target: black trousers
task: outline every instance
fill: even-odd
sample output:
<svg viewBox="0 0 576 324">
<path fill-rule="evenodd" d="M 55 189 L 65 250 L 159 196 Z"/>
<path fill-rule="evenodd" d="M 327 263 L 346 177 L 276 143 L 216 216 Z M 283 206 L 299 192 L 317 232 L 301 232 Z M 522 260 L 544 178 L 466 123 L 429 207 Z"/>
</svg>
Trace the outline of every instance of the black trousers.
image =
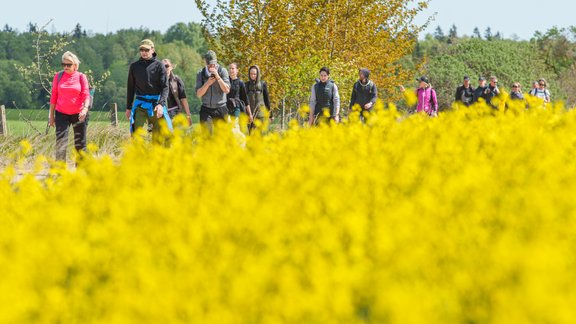
<svg viewBox="0 0 576 324">
<path fill-rule="evenodd" d="M 203 106 L 202 105 L 199 113 L 201 122 L 208 122 L 212 120 L 212 121 L 219 120 L 227 121 L 228 112 L 228 108 L 225 106 L 218 108 L 210 108 Z"/>
<path fill-rule="evenodd" d="M 86 134 L 88 115 L 84 122 L 79 122 L 79 114 L 70 115 L 55 111 L 56 141 L 56 160 L 66 161 L 66 155 L 68 140 L 68 131 L 71 125 L 74 132 L 74 142 L 76 151 L 78 152 L 86 149 Z"/>
</svg>

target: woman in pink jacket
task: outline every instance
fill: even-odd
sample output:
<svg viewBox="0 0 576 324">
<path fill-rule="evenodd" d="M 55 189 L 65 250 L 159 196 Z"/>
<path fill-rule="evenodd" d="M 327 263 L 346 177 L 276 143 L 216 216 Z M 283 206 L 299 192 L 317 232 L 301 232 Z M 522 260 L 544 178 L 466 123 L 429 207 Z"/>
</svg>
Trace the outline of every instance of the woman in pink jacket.
<svg viewBox="0 0 576 324">
<path fill-rule="evenodd" d="M 431 116 L 437 116 L 438 112 L 438 103 L 436 93 L 432 87 L 427 77 L 423 76 L 415 80 L 419 81 L 419 86 L 416 90 L 417 100 L 417 105 L 416 112 L 423 112 Z M 400 86 L 401 91 L 404 92 L 405 91 L 404 87 Z"/>
<path fill-rule="evenodd" d="M 74 132 L 75 149 L 78 153 L 86 148 L 86 120 L 91 101 L 88 81 L 86 76 L 78 71 L 78 67 L 80 62 L 77 56 L 67 50 L 62 57 L 62 64 L 63 70 L 55 74 L 53 81 L 50 103 L 49 125 L 56 127 L 56 160 L 66 161 L 66 154 L 68 139 L 68 131 L 71 125 Z"/>
</svg>

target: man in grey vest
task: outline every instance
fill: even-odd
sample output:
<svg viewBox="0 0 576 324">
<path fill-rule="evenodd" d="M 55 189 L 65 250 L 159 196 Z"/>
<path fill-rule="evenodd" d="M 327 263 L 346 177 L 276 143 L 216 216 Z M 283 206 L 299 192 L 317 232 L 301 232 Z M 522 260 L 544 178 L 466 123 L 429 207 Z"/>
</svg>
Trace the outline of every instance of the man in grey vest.
<svg viewBox="0 0 576 324">
<path fill-rule="evenodd" d="M 228 114 L 226 94 L 230 91 L 229 75 L 226 69 L 218 65 L 215 51 L 209 50 L 204 57 L 206 65 L 203 69 L 198 72 L 196 80 L 196 94 L 202 101 L 202 105 L 200 111 L 200 122 L 205 123 L 217 120 L 227 121 Z"/>
<path fill-rule="evenodd" d="M 311 94 L 309 102 L 310 109 L 309 124 L 312 125 L 321 121 L 328 121 L 332 119 L 339 123 L 340 100 L 338 88 L 334 82 L 330 78 L 330 70 L 326 67 L 321 67 L 319 74 L 319 79 L 317 79 L 315 84 L 311 87 Z M 328 109 L 328 116 L 324 116 L 324 110 Z"/>
</svg>

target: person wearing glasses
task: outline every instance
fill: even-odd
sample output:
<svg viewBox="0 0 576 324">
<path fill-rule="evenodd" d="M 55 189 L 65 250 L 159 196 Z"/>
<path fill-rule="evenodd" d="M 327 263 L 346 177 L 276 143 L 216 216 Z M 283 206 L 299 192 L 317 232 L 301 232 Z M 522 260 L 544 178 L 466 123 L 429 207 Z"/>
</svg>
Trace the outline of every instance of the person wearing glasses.
<svg viewBox="0 0 576 324">
<path fill-rule="evenodd" d="M 128 75 L 127 92 L 126 116 L 130 121 L 130 130 L 132 135 L 138 129 L 144 127 L 145 123 L 152 124 L 152 132 L 153 138 L 159 139 L 161 125 L 164 124 L 172 131 L 171 119 L 168 114 L 167 107 L 167 100 L 169 92 L 168 75 L 165 67 L 163 63 L 156 59 L 157 55 L 152 41 L 148 39 L 143 39 L 139 45 L 140 59 L 130 65 Z"/>
<path fill-rule="evenodd" d="M 63 71 L 56 73 L 53 79 L 51 96 L 50 100 L 49 123 L 50 128 L 56 126 L 56 146 L 55 159 L 61 161 L 66 161 L 66 155 L 69 129 L 71 125 L 74 132 L 74 138 L 75 148 L 78 153 L 86 149 L 86 131 L 87 127 L 86 120 L 91 103 L 89 84 L 86 76 L 82 73 L 78 72 L 80 61 L 76 55 L 68 51 L 62 55 L 62 63 Z"/>
<path fill-rule="evenodd" d="M 544 103 L 549 103 L 551 100 L 551 96 L 549 91 L 547 88 L 547 84 L 546 79 L 542 78 L 538 80 L 538 88 L 533 89 L 530 93 L 533 96 L 543 99 Z"/>
<path fill-rule="evenodd" d="M 175 116 L 183 111 L 185 112 L 189 127 L 192 123 L 191 115 L 190 111 L 185 90 L 185 86 L 183 80 L 177 75 L 173 73 L 174 66 L 169 59 L 163 59 L 162 62 L 166 69 L 168 76 L 169 88 L 169 92 L 167 100 L 168 106 L 168 114 L 172 120 Z"/>
<path fill-rule="evenodd" d="M 491 76 L 490 78 L 490 82 L 488 86 L 486 100 L 487 104 L 491 105 L 494 109 L 497 109 L 497 106 L 492 102 L 493 98 L 500 95 L 500 91 L 497 84 L 498 84 L 498 80 L 495 76 Z"/>
<path fill-rule="evenodd" d="M 517 82 L 516 82 L 511 85 L 511 91 L 509 96 L 511 100 L 524 100 L 524 98 L 523 93 L 522 93 L 520 84 Z"/>
</svg>

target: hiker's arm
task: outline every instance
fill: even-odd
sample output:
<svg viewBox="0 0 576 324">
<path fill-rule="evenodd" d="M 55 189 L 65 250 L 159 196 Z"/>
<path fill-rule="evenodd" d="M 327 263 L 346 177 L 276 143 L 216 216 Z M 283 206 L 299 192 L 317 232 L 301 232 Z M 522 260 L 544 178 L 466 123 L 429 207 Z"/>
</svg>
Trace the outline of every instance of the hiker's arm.
<svg viewBox="0 0 576 324">
<path fill-rule="evenodd" d="M 222 76 L 221 76 L 216 72 L 215 74 L 216 80 L 218 83 L 221 90 L 227 95 L 230 91 L 230 84 L 228 72 L 224 69 L 222 69 Z"/>
<path fill-rule="evenodd" d="M 242 100 L 245 104 L 245 106 L 246 112 L 249 118 L 249 121 L 252 122 L 253 120 L 253 118 L 247 95 L 246 87 L 244 83 L 245 82 L 240 81 L 240 100 Z"/>
<path fill-rule="evenodd" d="M 313 85 L 311 89 L 311 95 L 309 99 L 309 111 L 310 109 L 309 116 L 309 124 L 312 125 L 314 121 L 315 115 L 316 98 L 315 89 L 315 85 Z"/>
<path fill-rule="evenodd" d="M 189 108 L 189 104 L 188 103 L 187 98 L 183 98 L 180 100 L 185 111 L 187 120 L 188 120 L 189 125 L 192 125 L 191 113 Z"/>
<path fill-rule="evenodd" d="M 81 112 L 79 114 L 79 121 L 82 122 L 84 121 L 88 113 L 91 103 L 90 91 L 88 82 L 87 77 L 83 74 L 81 74 L 80 80 L 82 92 L 81 93 L 81 97 L 83 100 L 83 104 Z"/>
<path fill-rule="evenodd" d="M 374 105 L 376 103 L 378 96 L 378 92 L 376 84 L 373 83 L 373 88 L 372 86 L 373 93 L 372 91 L 373 98 L 372 96 L 371 103 Z"/>
<path fill-rule="evenodd" d="M 160 97 L 157 103 L 157 105 L 161 105 L 162 107 L 167 106 L 167 100 L 169 93 L 169 81 L 167 72 L 165 67 L 163 63 L 160 66 L 159 77 L 159 81 L 161 86 L 161 90 Z"/>
<path fill-rule="evenodd" d="M 265 82 L 263 82 L 262 86 L 262 90 L 265 107 L 270 111 L 271 110 L 269 96 L 269 92 L 267 87 L 267 83 Z"/>
<path fill-rule="evenodd" d="M 55 104 L 50 103 L 49 118 L 49 126 L 55 126 Z"/>
<path fill-rule="evenodd" d="M 336 121 L 338 122 L 340 117 L 339 118 L 340 110 L 340 99 L 338 87 L 334 83 L 333 103 L 334 101 L 334 116 Z"/>
</svg>

